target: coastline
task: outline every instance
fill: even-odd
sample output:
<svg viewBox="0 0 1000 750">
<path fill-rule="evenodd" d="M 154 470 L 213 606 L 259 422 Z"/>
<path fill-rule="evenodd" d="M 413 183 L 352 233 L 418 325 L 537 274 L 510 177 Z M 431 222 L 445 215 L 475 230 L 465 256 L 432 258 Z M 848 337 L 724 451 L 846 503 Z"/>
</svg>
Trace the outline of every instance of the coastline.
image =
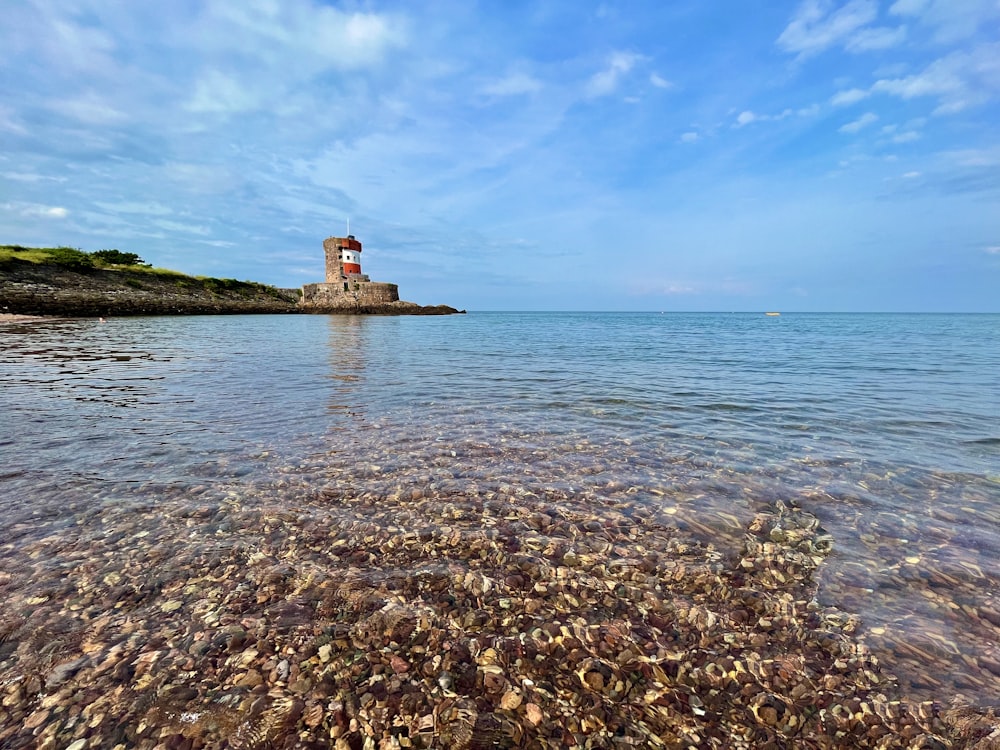
<svg viewBox="0 0 1000 750">
<path fill-rule="evenodd" d="M 437 315 L 463 312 L 447 306 L 425 306 L 402 301 L 380 305 L 355 304 L 339 307 L 300 305 L 300 289 L 282 289 L 253 282 L 241 282 L 229 279 L 204 279 L 175 274 L 155 274 L 125 269 L 92 269 L 82 272 L 51 264 L 37 264 L 13 258 L 0 266 L 0 314 L 86 318 L 170 315 L 294 314 L 322 314 Z"/>
</svg>

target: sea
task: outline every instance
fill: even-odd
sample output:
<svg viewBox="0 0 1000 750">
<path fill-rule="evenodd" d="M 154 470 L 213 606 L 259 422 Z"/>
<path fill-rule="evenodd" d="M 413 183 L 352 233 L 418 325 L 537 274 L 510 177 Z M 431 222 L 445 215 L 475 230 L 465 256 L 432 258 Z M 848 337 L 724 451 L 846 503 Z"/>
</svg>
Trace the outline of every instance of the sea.
<svg viewBox="0 0 1000 750">
<path fill-rule="evenodd" d="M 295 508 L 331 484 L 374 493 L 407 491 L 454 500 L 493 491 L 563 493 L 600 510 L 624 497 L 659 511 L 724 557 L 736 558 L 754 516 L 792 506 L 816 515 L 833 546 L 816 575 L 817 606 L 839 608 L 858 620 L 856 635 L 917 699 L 961 695 L 976 703 L 996 705 L 1000 687 L 1000 314 L 843 314 L 474 312 L 443 317 L 280 315 L 61 319 L 6 324 L 0 328 L 0 582 L 7 591 L 41 585 L 40 578 L 72 576 L 88 555 L 114 557 L 118 537 L 105 531 L 118 518 L 141 518 L 158 535 L 157 514 L 229 499 Z M 33 560 L 28 568 L 19 555 L 30 546 Z"/>
</svg>

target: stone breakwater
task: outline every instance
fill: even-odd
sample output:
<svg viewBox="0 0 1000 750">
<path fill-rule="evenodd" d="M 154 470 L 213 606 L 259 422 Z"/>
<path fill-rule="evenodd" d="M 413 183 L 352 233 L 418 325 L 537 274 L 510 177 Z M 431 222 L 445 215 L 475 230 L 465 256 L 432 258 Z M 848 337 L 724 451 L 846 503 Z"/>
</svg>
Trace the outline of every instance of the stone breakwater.
<svg viewBox="0 0 1000 750">
<path fill-rule="evenodd" d="M 80 272 L 56 265 L 41 265 L 15 259 L 0 265 L 0 313 L 11 314 L 80 317 L 151 315 L 234 314 L 317 313 L 406 315 L 421 314 L 452 314 L 460 311 L 446 306 L 421 306 L 414 303 L 399 301 L 384 303 L 378 300 L 362 299 L 351 305 L 301 305 L 298 290 L 277 288 L 255 283 L 197 279 L 183 275 L 155 274 L 137 271 L 96 269 Z"/>
</svg>

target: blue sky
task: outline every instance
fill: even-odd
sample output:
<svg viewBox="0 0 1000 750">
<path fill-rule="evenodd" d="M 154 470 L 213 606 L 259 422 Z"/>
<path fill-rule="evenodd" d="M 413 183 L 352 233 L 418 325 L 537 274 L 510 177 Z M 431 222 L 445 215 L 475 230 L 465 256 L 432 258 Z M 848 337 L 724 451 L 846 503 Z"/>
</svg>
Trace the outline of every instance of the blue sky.
<svg viewBox="0 0 1000 750">
<path fill-rule="evenodd" d="M 141 3 L 130 0 L 7 0 L 0 34 L 0 243 L 131 250 L 156 265 L 189 272 L 295 286 L 322 279 L 322 239 L 351 229 L 364 244 L 363 270 L 377 280 L 397 282 L 405 299 L 482 310 L 637 310 L 1000 311 L 1000 0 L 688 0 L 584 3 L 576 0 L 336 3 L 313 0 Z"/>
</svg>

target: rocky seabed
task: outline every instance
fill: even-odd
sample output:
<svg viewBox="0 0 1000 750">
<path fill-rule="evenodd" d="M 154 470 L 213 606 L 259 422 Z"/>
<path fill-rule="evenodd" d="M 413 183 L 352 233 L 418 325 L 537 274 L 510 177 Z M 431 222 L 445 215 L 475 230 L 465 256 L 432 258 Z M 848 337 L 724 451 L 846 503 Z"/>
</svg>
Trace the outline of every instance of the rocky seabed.
<svg viewBox="0 0 1000 750">
<path fill-rule="evenodd" d="M 859 617 L 816 603 L 816 575 L 836 543 L 809 512 L 782 501 L 748 519 L 715 517 L 740 541 L 731 555 L 707 540 L 697 519 L 676 524 L 677 506 L 653 504 L 622 487 L 602 507 L 557 488 L 534 491 L 508 484 L 484 488 L 447 480 L 376 486 L 377 466 L 313 490 L 280 483 L 268 493 L 159 488 L 155 502 L 64 508 L 64 514 L 17 523 L 0 548 L 0 746 L 7 748 L 560 748 L 1000 748 L 1000 726 L 992 712 L 939 701 L 911 701 L 862 638 Z M 985 628 L 1000 625 L 993 610 L 981 613 Z"/>
</svg>

